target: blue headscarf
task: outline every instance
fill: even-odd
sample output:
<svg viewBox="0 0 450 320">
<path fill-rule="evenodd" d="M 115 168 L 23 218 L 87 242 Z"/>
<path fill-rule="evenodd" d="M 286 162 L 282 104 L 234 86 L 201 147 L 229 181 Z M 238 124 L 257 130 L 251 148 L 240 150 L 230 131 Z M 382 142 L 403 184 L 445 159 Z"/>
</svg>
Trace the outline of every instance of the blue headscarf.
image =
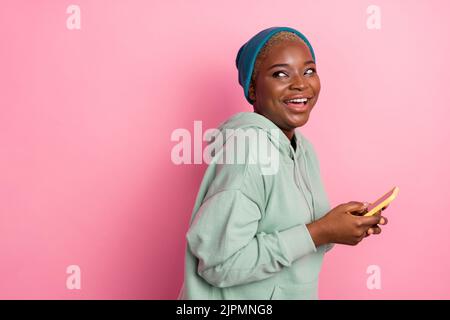
<svg viewBox="0 0 450 320">
<path fill-rule="evenodd" d="M 245 96 L 248 102 L 252 105 L 252 102 L 249 97 L 249 87 L 256 59 L 260 51 L 270 38 L 281 31 L 286 31 L 291 32 L 299 36 L 306 44 L 309 48 L 314 62 L 316 61 L 314 51 L 307 38 L 300 32 L 292 28 L 286 27 L 271 27 L 260 32 L 255 35 L 240 48 L 237 55 L 235 63 L 239 73 L 239 84 L 243 87 Z"/>
</svg>

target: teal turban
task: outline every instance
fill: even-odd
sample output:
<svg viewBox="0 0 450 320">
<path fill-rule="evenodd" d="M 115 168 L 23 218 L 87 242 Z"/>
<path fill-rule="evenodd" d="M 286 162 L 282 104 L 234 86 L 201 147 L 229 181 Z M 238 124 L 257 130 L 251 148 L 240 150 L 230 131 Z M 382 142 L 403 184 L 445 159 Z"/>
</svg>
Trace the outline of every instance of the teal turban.
<svg viewBox="0 0 450 320">
<path fill-rule="evenodd" d="M 307 38 L 300 32 L 292 28 L 286 27 L 272 27 L 261 31 L 254 36 L 241 47 L 238 52 L 235 63 L 239 74 L 239 84 L 243 87 L 245 96 L 248 102 L 252 105 L 252 102 L 249 97 L 249 87 L 256 59 L 260 51 L 271 37 L 282 31 L 286 31 L 291 32 L 299 36 L 307 45 L 311 53 L 314 62 L 316 61 L 313 49 Z"/>
</svg>

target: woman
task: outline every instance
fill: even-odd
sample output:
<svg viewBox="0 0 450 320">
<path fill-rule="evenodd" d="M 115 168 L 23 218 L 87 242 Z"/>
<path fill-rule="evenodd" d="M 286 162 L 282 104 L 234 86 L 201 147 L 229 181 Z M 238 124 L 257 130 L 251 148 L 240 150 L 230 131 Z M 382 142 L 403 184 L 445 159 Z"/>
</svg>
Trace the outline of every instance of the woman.
<svg viewBox="0 0 450 320">
<path fill-rule="evenodd" d="M 339 205 L 331 210 L 321 179 L 318 160 L 312 145 L 296 128 L 306 124 L 320 93 L 320 82 L 316 68 L 314 51 L 306 37 L 295 29 L 284 27 L 273 27 L 259 32 L 240 48 L 236 60 L 240 83 L 244 89 L 245 98 L 253 105 L 254 112 L 240 112 L 220 125 L 220 133 L 226 130 L 245 131 L 254 130 L 276 149 L 271 159 L 279 159 L 277 169 L 271 174 L 263 174 L 261 161 L 251 162 L 253 154 L 248 147 L 244 149 L 244 162 L 239 164 L 212 161 L 205 173 L 195 204 L 186 238 L 188 243 L 186 250 L 184 283 L 178 299 L 317 299 L 318 278 L 324 254 L 334 243 L 355 245 L 368 235 L 381 233 L 379 225 L 386 224 L 388 220 L 380 215 L 368 217 L 360 216 L 368 204 L 354 201 Z M 231 152 L 228 147 L 234 133 L 231 131 L 214 159 Z M 260 142 L 254 136 L 249 138 L 250 147 Z"/>
</svg>

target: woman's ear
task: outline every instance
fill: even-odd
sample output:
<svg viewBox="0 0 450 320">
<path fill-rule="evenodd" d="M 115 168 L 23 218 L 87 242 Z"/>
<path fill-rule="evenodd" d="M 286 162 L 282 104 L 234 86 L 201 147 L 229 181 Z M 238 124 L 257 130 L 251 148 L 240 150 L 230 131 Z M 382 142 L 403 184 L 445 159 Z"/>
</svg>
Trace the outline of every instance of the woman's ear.
<svg viewBox="0 0 450 320">
<path fill-rule="evenodd" d="M 252 83 L 249 88 L 249 96 L 250 100 L 254 101 L 256 100 L 254 86 Z"/>
</svg>

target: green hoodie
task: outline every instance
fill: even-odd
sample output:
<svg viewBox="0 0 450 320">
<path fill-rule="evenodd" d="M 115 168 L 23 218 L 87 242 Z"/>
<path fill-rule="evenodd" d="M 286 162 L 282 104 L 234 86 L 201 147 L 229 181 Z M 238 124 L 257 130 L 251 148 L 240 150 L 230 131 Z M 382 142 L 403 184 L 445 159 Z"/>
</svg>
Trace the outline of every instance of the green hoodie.
<svg viewBox="0 0 450 320">
<path fill-rule="evenodd" d="M 236 114 L 219 126 L 221 134 L 228 129 L 253 130 L 266 139 L 275 150 L 279 165 L 274 174 L 262 174 L 262 163 L 251 161 L 251 152 L 246 148 L 244 163 L 229 164 L 212 161 L 207 168 L 196 199 L 190 223 L 190 227 L 186 235 L 187 243 L 185 254 L 184 282 L 177 299 L 317 299 L 318 278 L 325 252 L 332 248 L 333 244 L 316 247 L 305 225 L 320 218 L 330 210 L 329 202 L 321 180 L 318 160 L 312 144 L 296 129 L 295 134 L 295 149 L 284 133 L 268 118 L 253 112 L 242 112 Z M 225 142 L 215 157 L 227 152 L 227 145 L 230 140 L 224 138 Z M 249 138 L 249 146 L 256 145 L 256 139 Z"/>
</svg>

